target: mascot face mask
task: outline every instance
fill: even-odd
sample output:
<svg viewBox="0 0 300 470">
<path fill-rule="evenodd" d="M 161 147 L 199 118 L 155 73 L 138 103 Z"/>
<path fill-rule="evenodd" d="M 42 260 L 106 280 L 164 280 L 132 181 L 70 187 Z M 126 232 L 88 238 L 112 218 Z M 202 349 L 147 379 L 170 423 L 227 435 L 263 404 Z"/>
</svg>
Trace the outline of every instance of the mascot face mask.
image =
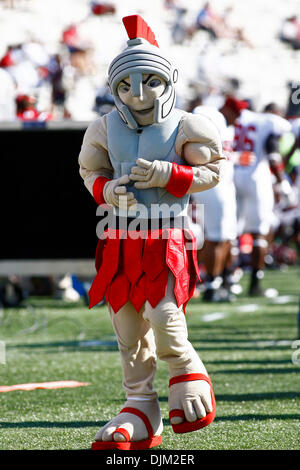
<svg viewBox="0 0 300 470">
<path fill-rule="evenodd" d="M 128 47 L 111 62 L 108 74 L 108 82 L 119 114 L 129 128 L 135 129 L 140 125 L 148 125 L 153 123 L 160 123 L 167 119 L 175 104 L 175 92 L 174 85 L 177 80 L 178 72 L 160 50 L 151 29 L 140 17 L 133 15 L 122 19 L 129 37 Z M 127 97 L 125 85 L 131 89 L 127 91 Z M 149 108 L 149 113 L 142 114 Z M 159 79 L 162 84 L 157 84 Z"/>
<path fill-rule="evenodd" d="M 154 106 L 155 100 L 162 96 L 166 88 L 166 83 L 164 79 L 157 75 L 151 74 L 142 74 L 142 87 L 138 82 L 138 88 L 135 92 L 131 86 L 131 80 L 130 76 L 127 77 L 120 82 L 117 89 L 118 95 L 123 104 L 128 108 L 137 123 L 142 126 L 149 125 L 154 123 Z"/>
</svg>

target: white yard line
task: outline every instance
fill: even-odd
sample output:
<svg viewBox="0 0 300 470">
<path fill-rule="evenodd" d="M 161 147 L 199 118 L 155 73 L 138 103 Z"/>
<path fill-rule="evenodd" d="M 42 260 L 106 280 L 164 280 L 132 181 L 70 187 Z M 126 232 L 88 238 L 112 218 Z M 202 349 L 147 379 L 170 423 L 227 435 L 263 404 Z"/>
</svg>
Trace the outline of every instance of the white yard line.
<svg viewBox="0 0 300 470">
<path fill-rule="evenodd" d="M 117 341 L 112 341 L 94 340 L 86 340 L 88 341 L 83 341 L 79 342 L 79 346 L 81 347 L 100 346 L 113 346 L 117 345 Z"/>
<path fill-rule="evenodd" d="M 257 346 L 267 347 L 268 346 L 272 346 L 276 347 L 281 346 L 291 346 L 294 342 L 296 340 L 277 340 L 279 341 L 271 340 L 261 340 L 255 341 L 255 340 L 250 342 L 257 344 Z"/>
<path fill-rule="evenodd" d="M 243 305 L 236 308 L 237 311 L 240 312 L 246 313 L 249 312 L 253 312 L 259 309 L 259 305 L 257 304 L 245 304 L 247 305 Z"/>
<path fill-rule="evenodd" d="M 237 312 L 238 313 L 249 313 L 254 312 L 264 307 L 264 305 L 254 304 L 244 304 L 246 305 L 236 306 L 232 305 L 232 313 Z M 231 313 L 229 312 L 213 312 L 203 315 L 201 318 L 202 321 L 207 322 L 211 322 L 219 320 L 228 317 Z M 290 295 L 284 295 L 286 296 L 281 296 L 271 299 L 270 300 L 272 304 L 286 304 L 296 300 L 298 296 Z"/>
<path fill-rule="evenodd" d="M 215 312 L 204 315 L 201 319 L 201 320 L 205 322 L 209 322 L 219 320 L 224 318 L 228 316 L 228 314 L 227 313 L 219 312 Z"/>
<path fill-rule="evenodd" d="M 285 304 L 296 300 L 297 298 L 296 296 L 292 295 L 286 295 L 284 296 L 280 296 L 273 299 L 272 298 L 272 303 L 279 304 Z"/>
</svg>

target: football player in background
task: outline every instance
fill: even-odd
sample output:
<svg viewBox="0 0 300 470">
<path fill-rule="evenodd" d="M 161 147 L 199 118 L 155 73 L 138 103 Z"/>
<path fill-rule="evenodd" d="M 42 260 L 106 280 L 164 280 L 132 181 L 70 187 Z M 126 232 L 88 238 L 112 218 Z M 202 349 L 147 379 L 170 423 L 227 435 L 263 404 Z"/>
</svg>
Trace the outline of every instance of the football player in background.
<svg viewBox="0 0 300 470">
<path fill-rule="evenodd" d="M 220 301 L 233 300 L 234 297 L 230 289 L 232 285 L 232 255 L 236 249 L 237 235 L 236 196 L 234 181 L 234 166 L 232 156 L 234 133 L 234 125 L 241 113 L 249 104 L 245 101 L 240 101 L 232 96 L 228 96 L 219 111 L 212 106 L 198 106 L 193 110 L 193 114 L 202 114 L 210 118 L 216 124 L 221 137 L 223 149 L 228 159 L 226 171 L 219 185 L 204 192 L 192 194 L 192 204 L 204 204 L 204 234 L 192 223 L 191 225 L 194 231 L 198 245 L 198 261 L 203 263 L 206 269 L 205 288 L 203 295 L 203 300 L 210 301 Z M 204 243 L 202 248 L 202 237 L 204 237 Z"/>
<path fill-rule="evenodd" d="M 261 289 L 260 280 L 264 277 L 265 257 L 268 246 L 268 237 L 270 233 L 273 216 L 274 203 L 273 178 L 275 178 L 278 192 L 284 195 L 290 193 L 290 185 L 285 175 L 279 148 L 279 139 L 285 133 L 290 131 L 291 127 L 290 123 L 278 114 L 268 110 L 262 113 L 255 112 L 245 109 L 242 113 L 235 126 L 234 149 L 235 166 L 234 171 L 234 179 L 236 190 L 237 200 L 238 234 L 249 233 L 253 236 L 253 247 L 251 259 L 251 277 L 249 289 L 249 295 L 263 295 L 265 291 Z"/>
</svg>

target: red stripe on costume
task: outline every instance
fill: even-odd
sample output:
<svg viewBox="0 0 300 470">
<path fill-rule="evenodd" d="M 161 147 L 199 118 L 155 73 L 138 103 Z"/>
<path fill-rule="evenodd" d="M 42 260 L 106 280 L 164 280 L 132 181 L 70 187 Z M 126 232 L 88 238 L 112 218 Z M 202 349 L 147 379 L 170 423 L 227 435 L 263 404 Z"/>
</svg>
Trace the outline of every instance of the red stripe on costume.
<svg viewBox="0 0 300 470">
<path fill-rule="evenodd" d="M 114 277 L 118 270 L 119 262 L 119 258 L 120 242 L 121 242 L 120 238 L 107 238 L 104 243 L 103 249 L 99 251 L 102 257 L 101 264 L 96 259 L 96 264 L 99 268 L 96 276 L 89 291 L 89 308 L 91 308 L 101 301 L 103 298 Z"/>
<path fill-rule="evenodd" d="M 145 240 L 144 247 L 142 264 L 143 270 L 146 273 L 147 277 L 150 281 L 155 279 L 160 274 L 163 269 L 165 264 L 166 240 L 161 238 L 161 230 L 158 234 L 159 238 L 151 238 L 151 236 L 157 236 L 157 232 L 150 232 L 150 237 Z"/>
<path fill-rule="evenodd" d="M 105 244 L 105 240 L 99 239 L 96 247 L 95 260 L 95 267 L 97 272 L 99 270 L 102 263 L 103 253 L 104 246 Z"/>
<path fill-rule="evenodd" d="M 146 278 L 144 273 L 143 272 L 141 276 L 135 284 L 131 285 L 131 286 L 129 294 L 129 300 L 132 304 L 137 312 L 139 312 L 146 301 L 147 300 L 146 291 Z"/>
<path fill-rule="evenodd" d="M 169 387 L 170 387 L 175 384 L 185 382 L 200 380 L 203 380 L 207 382 L 211 385 L 211 379 L 207 376 L 203 374 L 199 373 L 192 373 L 190 374 L 185 374 L 177 376 L 172 377 L 169 381 Z"/>
<path fill-rule="evenodd" d="M 107 303 L 110 304 L 114 312 L 117 313 L 127 302 L 129 297 L 130 285 L 129 281 L 124 273 L 119 273 L 115 276 L 109 287 L 107 287 L 107 291 L 105 295 Z"/>
<path fill-rule="evenodd" d="M 170 179 L 166 187 L 169 193 L 179 198 L 183 197 L 187 192 L 192 184 L 193 178 L 193 171 L 192 167 L 183 165 L 179 165 L 173 161 L 172 166 L 172 171 Z"/>
<path fill-rule="evenodd" d="M 141 238 L 134 239 L 129 237 L 124 240 L 123 245 L 124 268 L 124 272 L 131 284 L 135 284 L 138 280 L 143 272 L 142 265 L 142 259 L 144 240 Z"/>
<path fill-rule="evenodd" d="M 148 418 L 143 412 L 138 409 L 130 407 L 125 407 L 119 412 L 122 413 L 130 413 L 135 415 L 139 417 L 144 423 L 148 433 L 148 437 L 151 438 L 154 436 L 152 426 Z"/>
<path fill-rule="evenodd" d="M 189 299 L 192 298 L 194 292 L 196 287 L 197 281 L 201 282 L 197 257 L 197 247 L 196 240 L 192 231 L 187 229 L 185 231 L 185 246 L 188 247 L 187 251 L 188 255 L 189 271 L 190 276 L 189 285 L 189 292 L 188 299 L 183 305 L 184 313 Z"/>
<path fill-rule="evenodd" d="M 103 204 L 105 204 L 105 201 L 103 197 L 103 190 L 105 183 L 111 180 L 109 178 L 99 176 L 95 181 L 93 185 L 92 192 L 93 190 L 93 196 L 95 200 L 98 205 Z"/>
<path fill-rule="evenodd" d="M 165 266 L 159 275 L 153 280 L 149 280 L 146 274 L 146 291 L 147 299 L 152 307 L 155 308 L 161 299 L 165 297 L 167 289 L 167 286 L 169 270 L 167 266 Z"/>
<path fill-rule="evenodd" d="M 176 298 L 178 306 L 184 304 L 188 300 L 189 294 L 189 266 L 187 253 L 185 245 L 184 233 L 181 229 L 175 229 L 170 231 L 167 245 L 166 262 L 169 268 L 172 272 L 175 278 L 174 294 Z"/>
</svg>

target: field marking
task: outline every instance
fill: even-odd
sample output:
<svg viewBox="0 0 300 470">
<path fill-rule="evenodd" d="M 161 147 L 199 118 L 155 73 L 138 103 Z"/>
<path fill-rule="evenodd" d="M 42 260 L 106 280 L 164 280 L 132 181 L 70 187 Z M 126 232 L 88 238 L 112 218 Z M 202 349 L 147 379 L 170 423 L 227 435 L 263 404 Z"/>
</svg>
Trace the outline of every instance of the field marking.
<svg viewBox="0 0 300 470">
<path fill-rule="evenodd" d="M 215 312 L 204 315 L 201 319 L 201 320 L 205 322 L 209 322 L 219 320 L 224 318 L 228 316 L 228 314 L 221 312 Z"/>
<path fill-rule="evenodd" d="M 245 305 L 237 306 L 233 306 L 232 313 L 234 312 L 245 313 L 249 313 L 254 312 L 260 309 L 264 308 L 265 304 L 258 305 L 260 304 L 247 304 Z M 230 315 L 230 313 L 220 312 L 213 312 L 205 315 L 201 317 L 201 320 L 205 322 L 211 322 L 226 318 Z M 285 304 L 295 300 L 298 296 L 288 295 L 280 296 L 269 300 L 273 303 L 278 304 Z"/>
<path fill-rule="evenodd" d="M 82 347 L 99 346 L 116 346 L 118 345 L 117 341 L 111 341 L 93 340 L 88 340 L 86 341 L 80 341 L 78 344 L 78 346 Z"/>
<path fill-rule="evenodd" d="M 297 296 L 290 295 L 286 295 L 284 296 L 279 296 L 273 299 L 272 298 L 272 303 L 279 304 L 285 304 L 296 300 L 297 298 Z"/>
<path fill-rule="evenodd" d="M 6 363 L 6 343 L 4 341 L 0 341 L 0 364 L 5 365 Z"/>
<path fill-rule="evenodd" d="M 20 384 L 5 386 L 0 386 L 0 392 L 7 392 L 19 390 L 24 391 L 30 391 L 38 389 L 50 389 L 67 388 L 71 388 L 84 386 L 91 385 L 87 382 L 80 382 L 73 380 L 66 380 L 64 381 L 43 382 L 39 383 L 30 383 Z"/>
<path fill-rule="evenodd" d="M 259 340 L 257 341 L 255 340 L 252 342 L 260 346 L 291 346 L 295 340 Z"/>
<path fill-rule="evenodd" d="M 256 311 L 260 308 L 258 304 L 245 304 L 247 305 L 243 305 L 236 308 L 238 312 L 243 312 L 247 313 L 248 312 L 252 312 Z"/>
</svg>

